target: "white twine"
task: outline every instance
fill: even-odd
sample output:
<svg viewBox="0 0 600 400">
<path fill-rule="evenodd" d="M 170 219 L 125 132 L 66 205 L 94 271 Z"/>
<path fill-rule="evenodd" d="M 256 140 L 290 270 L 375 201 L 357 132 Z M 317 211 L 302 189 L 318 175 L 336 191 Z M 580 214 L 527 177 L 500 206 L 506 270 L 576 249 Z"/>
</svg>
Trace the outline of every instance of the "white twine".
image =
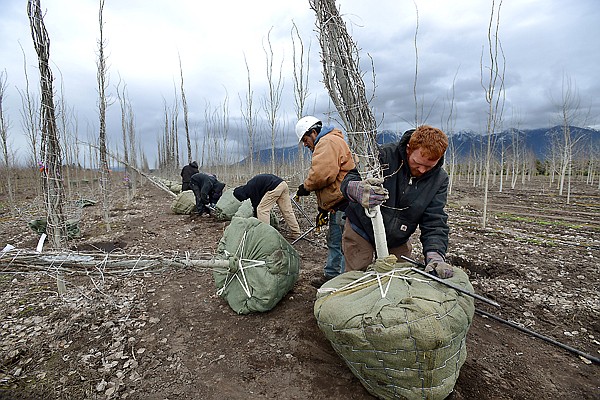
<svg viewBox="0 0 600 400">
<path fill-rule="evenodd" d="M 245 269 L 264 265 L 267 263 L 262 260 L 243 259 L 243 253 L 247 235 L 247 231 L 245 231 L 235 254 L 238 258 L 237 265 L 238 263 L 238 269 L 235 273 L 230 275 L 229 270 L 224 286 L 217 291 L 217 295 L 221 296 L 224 291 L 234 279 L 237 279 L 248 298 L 251 297 L 250 289 L 245 272 Z M 226 256 L 231 256 L 226 250 Z"/>
<path fill-rule="evenodd" d="M 390 285 L 393 278 L 401 279 L 407 281 L 427 282 L 427 280 L 417 277 L 406 276 L 402 273 L 412 270 L 409 266 L 408 268 L 395 268 L 387 272 L 382 273 L 375 271 L 366 271 L 363 276 L 339 288 L 319 288 L 318 292 L 323 294 L 334 293 L 339 291 L 353 289 L 359 286 L 371 283 L 377 281 L 380 290 L 381 298 L 385 298 L 389 290 Z M 385 287 L 381 279 L 388 276 L 388 280 Z"/>
</svg>

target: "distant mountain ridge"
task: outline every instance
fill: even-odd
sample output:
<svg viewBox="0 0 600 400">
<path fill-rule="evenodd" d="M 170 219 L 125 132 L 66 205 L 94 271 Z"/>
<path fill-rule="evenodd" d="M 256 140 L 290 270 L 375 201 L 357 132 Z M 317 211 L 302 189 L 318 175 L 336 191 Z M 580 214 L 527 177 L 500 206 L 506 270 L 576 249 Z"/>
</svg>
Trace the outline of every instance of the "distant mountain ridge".
<svg viewBox="0 0 600 400">
<path fill-rule="evenodd" d="M 512 146 L 513 138 L 518 138 L 522 146 L 529 151 L 533 152 L 536 158 L 542 161 L 550 156 L 550 150 L 553 143 L 553 137 L 562 138 L 562 126 L 553 126 L 555 127 L 519 130 L 512 128 L 493 135 L 492 139 L 497 151 L 504 145 L 505 150 Z M 475 149 L 480 150 L 487 142 L 487 136 L 471 131 L 465 131 L 454 132 L 450 137 L 458 158 L 468 157 Z M 584 146 L 600 146 L 600 130 L 576 127 L 570 127 L 572 141 L 580 138 L 580 144 Z M 300 151 L 304 151 L 309 154 L 307 149 L 297 145 L 287 147 L 275 148 L 275 161 L 288 163 L 293 162 L 299 157 Z M 388 130 L 384 130 L 378 133 L 377 140 L 379 144 L 391 143 L 399 140 L 403 134 Z M 269 163 L 271 159 L 271 148 L 255 152 L 254 159 L 256 163 Z M 239 162 L 245 165 L 247 157 Z"/>
<path fill-rule="evenodd" d="M 563 126 L 554 126 L 547 128 L 525 129 L 522 130 L 511 128 L 495 134 L 491 136 L 497 153 L 501 148 L 510 149 L 514 140 L 518 140 L 520 142 L 519 146 L 534 154 L 537 160 L 543 161 L 551 156 L 551 148 L 556 142 L 563 143 Z M 479 149 L 487 143 L 487 136 L 470 131 L 459 131 L 451 136 L 452 143 L 454 144 L 456 153 L 459 158 L 468 156 L 474 149 Z M 578 140 L 578 146 L 600 146 L 600 130 L 570 126 L 569 128 L 572 142 Z"/>
</svg>

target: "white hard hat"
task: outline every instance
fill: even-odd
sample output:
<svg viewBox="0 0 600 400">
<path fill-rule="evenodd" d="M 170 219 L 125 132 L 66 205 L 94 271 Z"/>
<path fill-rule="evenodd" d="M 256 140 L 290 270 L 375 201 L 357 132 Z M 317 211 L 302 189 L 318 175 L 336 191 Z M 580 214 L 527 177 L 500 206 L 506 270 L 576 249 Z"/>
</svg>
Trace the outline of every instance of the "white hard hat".
<svg viewBox="0 0 600 400">
<path fill-rule="evenodd" d="M 319 128 L 322 126 L 322 122 L 317 118 L 313 116 L 305 116 L 298 121 L 295 128 L 295 132 L 300 142 L 303 136 L 307 133 L 314 128 Z"/>
</svg>

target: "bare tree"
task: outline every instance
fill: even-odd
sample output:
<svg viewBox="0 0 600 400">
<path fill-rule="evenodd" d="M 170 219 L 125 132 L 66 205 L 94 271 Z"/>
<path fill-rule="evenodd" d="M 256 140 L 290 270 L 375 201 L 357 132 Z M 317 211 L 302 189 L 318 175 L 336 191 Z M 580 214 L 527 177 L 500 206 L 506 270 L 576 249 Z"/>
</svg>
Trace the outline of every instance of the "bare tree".
<svg viewBox="0 0 600 400">
<path fill-rule="evenodd" d="M 482 62 L 482 85 L 485 91 L 485 97 L 488 104 L 488 112 L 486 129 L 487 137 L 486 155 L 484 159 L 484 190 L 483 211 L 482 226 L 486 228 L 488 200 L 489 181 L 494 142 L 494 134 L 501 124 L 504 104 L 504 80 L 505 62 L 499 37 L 500 13 L 502 2 L 500 0 L 496 9 L 496 0 L 492 0 L 492 8 L 488 28 L 488 43 L 489 59 L 490 63 L 489 67 L 489 74 L 487 83 L 483 82 L 484 77 L 483 66 Z"/>
<path fill-rule="evenodd" d="M 419 113 L 419 104 L 417 96 L 418 69 L 418 63 L 419 59 L 417 38 L 418 40 L 419 19 L 418 8 L 416 2 L 414 3 L 416 15 L 415 20 L 416 20 L 415 29 L 414 39 L 415 59 L 415 72 L 413 84 L 413 96 L 415 107 L 415 118 L 414 122 L 416 127 L 420 125 L 420 115 L 423 112 Z"/>
<path fill-rule="evenodd" d="M 579 95 L 576 87 L 572 84 L 571 79 L 567 76 L 563 76 L 561 92 L 561 98 L 557 105 L 558 111 L 558 117 L 560 121 L 560 132 L 557 132 L 557 149 L 560 153 L 559 164 L 559 195 L 563 195 L 565 183 L 567 184 L 567 204 L 570 204 L 570 190 L 572 171 L 572 165 L 575 145 L 584 137 L 579 133 L 572 131 L 572 127 L 579 125 L 583 126 L 586 124 L 585 117 L 581 112 L 581 104 Z"/>
<path fill-rule="evenodd" d="M 125 170 L 124 182 L 127 187 L 127 201 L 130 202 L 133 196 L 131 180 L 132 178 L 132 173 L 129 156 L 130 149 L 128 137 L 130 121 L 129 115 L 130 107 L 127 100 L 126 86 L 123 82 L 122 89 L 120 89 L 121 83 L 121 79 L 116 87 L 117 95 L 121 112 L 121 128 L 122 134 L 123 154 L 122 158 Z"/>
<path fill-rule="evenodd" d="M 73 109 L 68 107 L 66 100 L 65 101 L 64 80 L 61 72 L 59 68 L 60 80 L 60 96 L 57 102 L 57 121 L 59 129 L 61 141 L 61 147 L 63 150 L 63 160 L 65 167 L 63 169 L 64 177 L 64 181 L 66 184 L 67 197 L 71 197 L 71 173 L 72 173 L 70 165 L 74 164 L 74 146 L 73 142 L 76 142 L 77 132 L 73 130 L 70 130 L 71 124 L 71 117 L 74 113 Z"/>
<path fill-rule="evenodd" d="M 266 47 L 263 43 L 263 48 L 266 56 L 267 92 L 264 99 L 264 107 L 266 118 L 270 128 L 271 146 L 271 173 L 275 173 L 275 154 L 276 142 L 278 131 L 278 116 L 281 103 L 281 98 L 283 89 L 282 66 L 281 64 L 278 71 L 278 76 L 273 76 L 276 72 L 273 67 L 274 55 L 270 38 L 271 30 L 270 28 L 266 41 Z"/>
<path fill-rule="evenodd" d="M 126 105 L 126 117 L 127 131 L 129 150 L 129 166 L 138 169 L 139 163 L 138 165 L 137 150 L 137 143 L 135 131 L 135 120 L 132 106 L 129 100 L 127 98 Z M 131 196 L 134 197 L 136 193 L 137 189 L 137 178 L 132 178 L 130 174 L 131 192 Z M 123 146 L 126 146 L 125 142 Z"/>
<path fill-rule="evenodd" d="M 223 151 L 223 158 L 219 164 L 225 166 L 229 164 L 229 155 L 228 142 L 230 129 L 229 106 L 229 97 L 226 91 L 225 97 L 221 106 L 220 122 L 219 127 L 220 137 L 222 145 Z"/>
<path fill-rule="evenodd" d="M 442 127 L 448 137 L 449 145 L 446 152 L 445 161 L 446 168 L 448 169 L 449 180 L 448 191 L 448 195 L 451 194 L 455 177 L 457 161 L 457 150 L 454 141 L 454 133 L 456 120 L 455 109 L 455 84 L 458 71 L 454 76 L 448 101 L 449 105 L 448 115 L 445 121 L 442 121 Z"/>
<path fill-rule="evenodd" d="M 189 128 L 188 117 L 188 107 L 184 89 L 184 83 L 183 72 L 182 67 L 181 58 L 179 55 L 179 61 L 181 84 L 181 94 L 182 102 L 184 117 L 184 124 L 186 136 L 187 152 L 188 163 L 191 163 L 193 161 L 191 144 Z"/>
<path fill-rule="evenodd" d="M 37 102 L 30 92 L 26 58 L 23 48 L 21 47 L 23 54 L 23 65 L 25 81 L 25 89 L 22 91 L 18 89 L 21 99 L 21 105 L 22 127 L 24 132 L 27 137 L 31 156 L 31 164 L 34 166 L 39 159 L 39 149 L 38 149 L 40 125 L 39 116 L 40 111 Z"/>
<path fill-rule="evenodd" d="M 99 145 L 100 167 L 100 184 L 103 201 L 103 216 L 107 233 L 111 231 L 109 216 L 110 202 L 110 174 L 107 155 L 106 130 L 106 112 L 108 105 L 106 97 L 106 92 L 108 85 L 106 58 L 104 54 L 105 45 L 106 45 L 103 35 L 103 18 L 104 0 L 99 0 L 99 30 L 98 49 L 97 72 L 97 76 L 99 96 L 98 106 L 99 110 Z"/>
<path fill-rule="evenodd" d="M 310 55 L 310 42 L 306 55 L 304 52 L 304 45 L 296 24 L 293 23 L 291 34 L 293 50 L 292 54 L 294 103 L 296 112 L 297 121 L 305 115 L 306 102 L 308 98 L 309 93 Z M 304 167 L 304 149 L 299 150 L 301 170 L 303 171 L 307 168 Z"/>
<path fill-rule="evenodd" d="M 178 103 L 176 99 L 173 108 L 168 107 L 165 99 L 163 99 L 164 117 L 164 125 L 162 138 L 159 138 L 158 155 L 158 168 L 167 174 L 171 174 L 175 172 L 179 165 L 179 158 L 177 132 L 178 116 Z"/>
<path fill-rule="evenodd" d="M 172 162 L 170 163 L 168 172 L 171 173 L 177 172 L 175 171 L 179 169 L 179 162 L 180 158 L 179 155 L 179 139 L 178 135 L 179 119 L 179 103 L 177 93 L 177 89 L 174 85 L 174 103 L 171 114 L 171 122 L 169 130 L 170 146 L 170 159 Z"/>
<path fill-rule="evenodd" d="M 244 59 L 247 72 L 247 89 L 244 101 L 240 98 L 242 118 L 246 127 L 247 137 L 247 151 L 249 163 L 249 172 L 252 177 L 254 174 L 254 159 L 256 135 L 256 112 L 254 109 L 254 96 L 251 84 L 251 79 L 249 66 L 245 53 L 244 55 Z"/>
<path fill-rule="evenodd" d="M 64 212 L 65 203 L 62 172 L 62 157 L 56 121 L 53 94 L 53 76 L 49 65 L 50 41 L 43 19 L 39 0 L 29 0 L 27 8 L 33 42 L 37 54 L 40 74 L 41 96 L 41 154 L 42 158 L 40 168 L 43 175 L 43 187 L 47 216 L 46 232 L 52 246 L 56 249 L 62 249 L 67 238 L 66 220 Z M 59 291 L 63 293 L 64 286 L 59 281 Z"/>
<path fill-rule="evenodd" d="M 2 155 L 6 174 L 5 177 L 7 189 L 9 196 L 9 201 L 12 207 L 14 204 L 14 197 L 12 183 L 13 183 L 12 176 L 12 167 L 10 147 L 8 141 L 9 120 L 7 115 L 5 115 L 4 108 L 4 102 L 7 85 L 7 75 L 6 71 L 0 71 L 0 147 L 2 151 Z"/>
<path fill-rule="evenodd" d="M 358 48 L 347 31 L 346 26 L 335 4 L 335 0 L 310 0 L 311 7 L 316 13 L 322 57 L 324 83 L 337 110 L 344 123 L 351 149 L 357 158 L 357 166 L 362 178 L 382 178 L 383 171 L 379 162 L 379 155 L 376 143 L 377 125 L 371 108 L 367 99 L 365 86 L 359 66 Z M 377 258 L 386 258 L 389 254 L 382 216 L 379 205 L 372 210 L 365 210 L 371 218 L 375 235 L 375 243 Z"/>
</svg>

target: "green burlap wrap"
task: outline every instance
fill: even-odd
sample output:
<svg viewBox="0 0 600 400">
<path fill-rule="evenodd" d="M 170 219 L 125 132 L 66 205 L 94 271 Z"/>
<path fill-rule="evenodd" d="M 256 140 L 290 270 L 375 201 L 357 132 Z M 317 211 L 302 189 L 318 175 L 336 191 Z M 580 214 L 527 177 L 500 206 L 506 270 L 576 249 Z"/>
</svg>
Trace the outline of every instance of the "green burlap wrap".
<svg viewBox="0 0 600 400">
<path fill-rule="evenodd" d="M 229 260 L 229 268 L 213 268 L 213 277 L 220 296 L 225 299 L 233 310 L 239 314 L 246 314 L 254 312 L 262 312 L 270 310 L 285 296 L 298 279 L 300 266 L 298 253 L 279 233 L 276 229 L 252 217 L 248 218 L 234 217 L 229 225 L 225 230 L 218 245 L 216 258 Z"/>
<path fill-rule="evenodd" d="M 190 190 L 184 191 L 178 194 L 171 204 L 171 211 L 177 214 L 191 214 L 195 210 L 196 206 L 196 202 L 194 193 Z"/>
<path fill-rule="evenodd" d="M 169 182 L 169 184 L 168 186 L 171 192 L 178 194 L 182 192 L 182 185 L 181 183 L 173 182 Z"/>
<path fill-rule="evenodd" d="M 234 214 L 234 217 L 249 218 L 254 216 L 254 211 L 250 200 L 248 199 L 244 200 Z"/>
<path fill-rule="evenodd" d="M 466 358 L 466 336 L 474 314 L 474 302 L 473 298 L 410 270 L 411 263 L 396 263 L 395 256 L 372 264 L 367 272 L 354 271 L 345 273 L 329 281 L 319 290 L 314 307 L 314 314 L 320 328 L 337 352 L 368 391 L 381 399 L 443 399 L 451 393 L 458 378 L 460 369 Z M 454 268 L 454 277 L 447 280 L 469 291 L 474 291 L 466 274 L 460 268 Z"/>
<path fill-rule="evenodd" d="M 65 221 L 67 230 L 67 238 L 68 240 L 81 237 L 81 233 L 79 225 L 80 219 L 69 219 Z M 35 232 L 40 235 L 46 233 L 47 223 L 47 218 L 41 218 L 28 221 L 28 226 Z"/>
<path fill-rule="evenodd" d="M 237 200 L 233 194 L 233 187 L 223 192 L 222 196 L 220 197 L 215 206 L 215 217 L 220 220 L 231 220 L 238 210 L 243 203 Z M 250 205 L 250 216 L 252 216 L 252 206 Z M 247 201 L 248 205 L 251 202 Z"/>
<path fill-rule="evenodd" d="M 254 216 L 254 211 L 250 199 L 245 200 L 241 202 L 234 197 L 233 192 L 234 189 L 227 189 L 222 195 L 215 206 L 215 217 L 220 220 L 230 220 L 234 217 L 249 218 Z M 276 215 L 273 210 L 271 210 L 270 217 L 270 224 L 276 228 L 279 228 L 279 222 Z"/>
</svg>

